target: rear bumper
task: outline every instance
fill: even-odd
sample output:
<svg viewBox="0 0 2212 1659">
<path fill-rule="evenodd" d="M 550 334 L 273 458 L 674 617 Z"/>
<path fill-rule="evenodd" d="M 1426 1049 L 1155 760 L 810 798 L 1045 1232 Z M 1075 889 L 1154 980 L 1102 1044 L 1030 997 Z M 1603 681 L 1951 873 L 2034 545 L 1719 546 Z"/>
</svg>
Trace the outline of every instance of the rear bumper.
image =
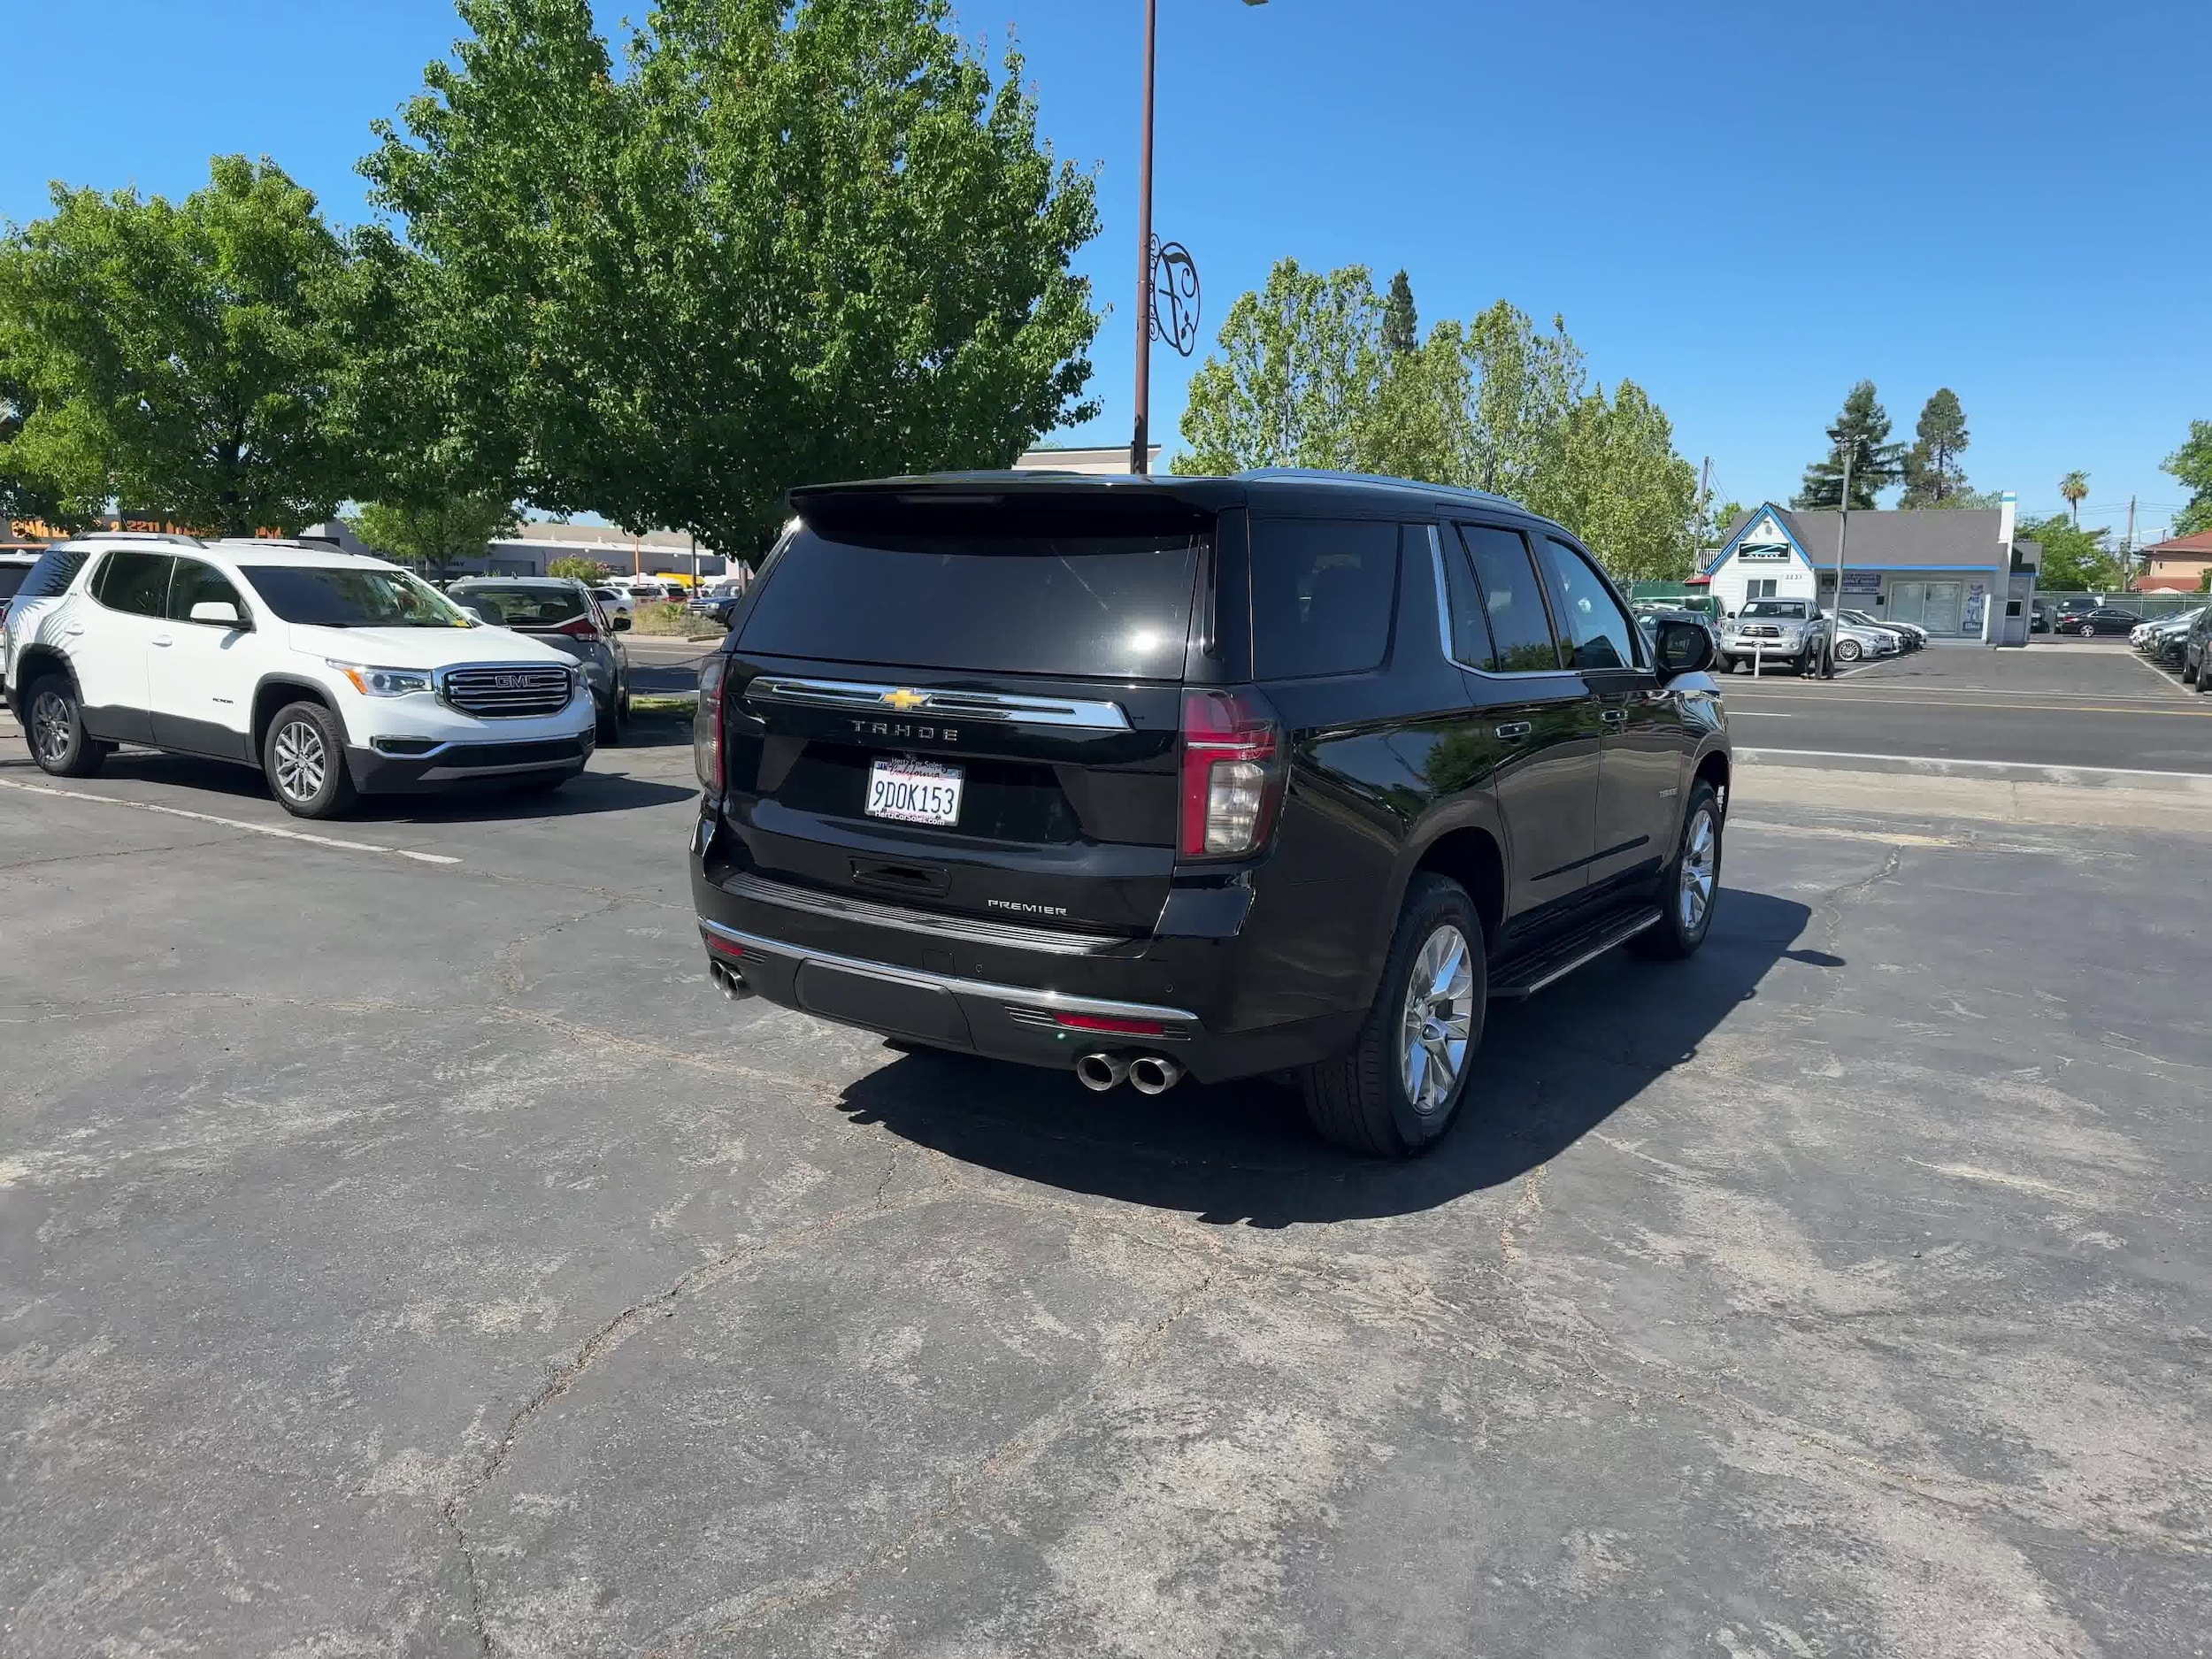
<svg viewBox="0 0 2212 1659">
<path fill-rule="evenodd" d="M 701 936 L 711 962 L 737 972 L 755 992 L 770 1002 L 834 1021 L 949 1049 L 1045 1068 L 1070 1070 L 1082 1055 L 1098 1050 L 1166 1055 L 1201 1081 L 1216 1082 L 1302 1065 L 1344 1052 L 1353 1041 L 1363 1010 L 1246 1031 L 1223 1027 L 1240 954 L 1235 938 L 1154 937 L 1084 955 L 976 941 L 956 925 L 939 935 L 904 923 L 828 915 L 769 902 L 718 884 L 695 842 L 690 861 Z"/>
</svg>

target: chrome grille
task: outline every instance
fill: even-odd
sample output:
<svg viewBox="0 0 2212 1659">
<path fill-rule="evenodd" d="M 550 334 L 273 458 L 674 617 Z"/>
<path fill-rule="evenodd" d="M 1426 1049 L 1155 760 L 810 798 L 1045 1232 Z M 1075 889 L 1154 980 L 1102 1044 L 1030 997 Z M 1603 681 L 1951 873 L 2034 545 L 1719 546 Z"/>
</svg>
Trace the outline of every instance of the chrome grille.
<svg viewBox="0 0 2212 1659">
<path fill-rule="evenodd" d="M 486 665 L 449 669 L 440 676 L 441 696 L 459 711 L 482 718 L 522 718 L 548 716 L 565 707 L 571 698 L 572 677 L 567 668 L 540 665 L 517 666 Z"/>
</svg>

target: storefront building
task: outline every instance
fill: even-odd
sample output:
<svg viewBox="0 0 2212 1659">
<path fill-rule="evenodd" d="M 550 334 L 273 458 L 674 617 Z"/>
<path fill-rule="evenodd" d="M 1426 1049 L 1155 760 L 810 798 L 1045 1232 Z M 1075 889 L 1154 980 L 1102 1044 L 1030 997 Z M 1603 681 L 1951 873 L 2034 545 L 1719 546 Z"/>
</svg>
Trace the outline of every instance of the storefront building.
<svg viewBox="0 0 2212 1659">
<path fill-rule="evenodd" d="M 2024 645 L 2032 604 L 2039 545 L 2016 540 L 2016 503 L 2008 493 L 1998 508 L 1855 511 L 1850 514 L 1841 574 L 1843 609 L 1863 611 L 1878 620 L 1915 624 L 1936 639 Z M 1702 573 L 1720 614 L 1733 614 L 1752 598 L 1813 598 L 1825 610 L 1836 608 L 1839 514 L 1832 511 L 1792 510 L 1768 502 L 1741 516 Z"/>
</svg>

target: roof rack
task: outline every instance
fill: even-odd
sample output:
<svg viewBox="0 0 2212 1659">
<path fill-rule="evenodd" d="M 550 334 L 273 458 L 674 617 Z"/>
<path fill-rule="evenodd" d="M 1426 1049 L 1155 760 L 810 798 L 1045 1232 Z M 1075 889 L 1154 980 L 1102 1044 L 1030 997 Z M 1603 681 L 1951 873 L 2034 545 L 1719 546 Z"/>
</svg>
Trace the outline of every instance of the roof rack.
<svg viewBox="0 0 2212 1659">
<path fill-rule="evenodd" d="M 66 537 L 65 541 L 141 541 L 198 547 L 207 545 L 201 538 L 180 533 L 161 533 L 93 529 Z"/>
<path fill-rule="evenodd" d="M 1428 492 L 1518 506 L 1502 495 L 1461 486 L 1440 484 L 1398 477 L 1337 470 L 1294 467 L 1266 467 L 1244 470 L 1234 475 L 1240 480 L 1276 480 Z"/>
</svg>

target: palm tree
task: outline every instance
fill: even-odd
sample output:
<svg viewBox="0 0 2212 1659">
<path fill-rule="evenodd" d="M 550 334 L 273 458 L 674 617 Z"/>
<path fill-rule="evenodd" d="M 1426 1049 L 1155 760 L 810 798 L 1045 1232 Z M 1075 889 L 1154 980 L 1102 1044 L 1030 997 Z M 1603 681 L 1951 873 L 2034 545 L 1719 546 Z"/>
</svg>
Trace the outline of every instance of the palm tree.
<svg viewBox="0 0 2212 1659">
<path fill-rule="evenodd" d="M 2059 485 L 2060 493 L 2070 503 L 2074 527 L 2078 529 L 2079 504 L 2089 492 L 2088 474 L 2077 469 L 2065 474 Z"/>
</svg>

